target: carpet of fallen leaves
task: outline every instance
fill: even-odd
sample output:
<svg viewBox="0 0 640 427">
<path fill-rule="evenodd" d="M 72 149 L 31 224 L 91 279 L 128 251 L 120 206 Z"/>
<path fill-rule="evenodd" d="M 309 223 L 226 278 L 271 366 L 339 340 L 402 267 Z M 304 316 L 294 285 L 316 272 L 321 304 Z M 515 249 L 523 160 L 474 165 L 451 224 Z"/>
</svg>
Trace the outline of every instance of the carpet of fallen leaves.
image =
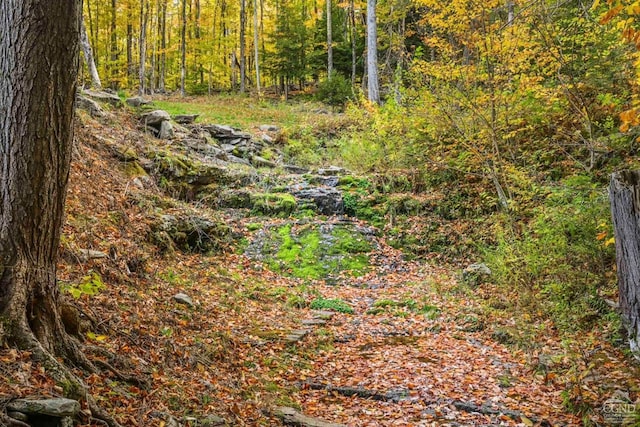
<svg viewBox="0 0 640 427">
<path fill-rule="evenodd" d="M 197 425 L 206 415 L 219 415 L 231 426 L 280 426 L 270 410 L 277 406 L 293 406 L 308 415 L 350 426 L 513 425 L 581 425 L 584 420 L 602 423 L 598 410 L 605 400 L 620 391 L 635 399 L 640 377 L 632 362 L 595 330 L 570 342 L 560 339 L 549 324 L 539 322 L 539 335 L 546 338 L 527 347 L 499 343 L 495 333 L 501 326 L 513 326 L 512 313 L 487 308 L 486 300 L 497 291 L 487 287 L 471 289 L 458 284 L 455 272 L 443 266 L 404 261 L 401 253 L 391 248 L 380 238 L 371 273 L 359 278 L 344 277 L 333 285 L 279 276 L 230 249 L 216 256 L 160 254 L 147 241 L 151 216 L 159 207 L 139 202 L 159 197 L 158 188 L 138 188 L 112 153 L 118 144 L 133 146 L 149 143 L 126 118 L 100 123 L 80 115 L 58 274 L 62 285 L 80 283 L 91 271 L 98 273 L 104 285 L 97 293 L 65 298 L 82 313 L 81 339 L 87 346 L 87 356 L 105 370 L 90 374 L 78 371 L 100 404 L 125 426 L 167 425 L 169 414 L 187 425 Z M 25 352 L 0 349 L 0 400 L 24 396 L 60 396 L 63 392 Z M 294 295 L 309 303 L 318 295 L 345 300 L 354 310 L 353 314 L 338 313 L 294 344 L 284 338 L 313 315 L 311 310 L 289 302 Z M 241 234 L 255 218 L 238 218 L 222 212 L 208 213 L 222 217 Z M 341 395 L 335 388 L 358 388 L 386 398 L 378 399 Z M 109 253 L 107 258 L 88 260 L 79 255 L 84 248 Z M 182 291 L 194 300 L 193 308 L 177 303 L 172 297 Z M 469 411 L 464 405 L 479 407 L 482 411 Z M 85 425 L 101 425 L 87 417 Z M 126 381 L 132 375 L 139 381 Z"/>
</svg>

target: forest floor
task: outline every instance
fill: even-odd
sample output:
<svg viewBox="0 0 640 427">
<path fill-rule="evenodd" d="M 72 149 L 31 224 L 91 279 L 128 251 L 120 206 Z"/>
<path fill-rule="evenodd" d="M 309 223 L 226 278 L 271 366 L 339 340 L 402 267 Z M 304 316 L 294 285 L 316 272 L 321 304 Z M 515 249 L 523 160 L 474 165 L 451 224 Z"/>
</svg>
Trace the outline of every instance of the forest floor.
<svg viewBox="0 0 640 427">
<path fill-rule="evenodd" d="M 277 270 L 271 263 L 250 258 L 237 248 L 248 245 L 261 230 L 344 224 L 365 229 L 371 225 L 357 219 L 331 216 L 315 216 L 295 220 L 225 209 L 207 212 L 232 228 L 236 239 L 217 254 L 162 253 L 147 240 L 156 218 L 176 209 L 157 186 L 137 190 L 127 166 L 114 156 L 114 146 L 154 140 L 136 129 L 137 121 L 126 113 L 95 121 L 82 113 L 78 120 L 59 275 L 67 300 L 82 313 L 81 340 L 113 355 L 88 350 L 89 358 L 105 360 L 114 369 L 84 377 L 97 401 L 125 426 L 212 425 L 259 426 L 283 425 L 277 414 L 277 407 L 291 407 L 311 417 L 349 426 L 381 426 L 606 425 L 600 409 L 608 397 L 636 394 L 640 381 L 636 365 L 596 330 L 570 341 L 558 335 L 550 323 L 531 319 L 538 331 L 536 342 L 526 346 L 512 342 L 505 330 L 515 327 L 514 313 L 504 310 L 504 296 L 489 283 L 471 287 L 460 282 L 460 267 L 410 259 L 388 244 L 384 231 L 369 235 L 368 265 L 357 274 L 335 274 L 330 277 L 297 278 L 287 266 Z M 24 396 L 59 396 L 63 391 L 23 352 L 7 349 L 0 350 L 0 399 Z M 186 306 L 173 297 L 180 292 L 188 295 L 194 303 Z M 86 256 L 87 249 L 109 254 L 105 258 Z M 123 373 L 141 379 L 135 384 L 125 381 Z M 100 425 L 85 418 L 85 425 Z"/>
</svg>

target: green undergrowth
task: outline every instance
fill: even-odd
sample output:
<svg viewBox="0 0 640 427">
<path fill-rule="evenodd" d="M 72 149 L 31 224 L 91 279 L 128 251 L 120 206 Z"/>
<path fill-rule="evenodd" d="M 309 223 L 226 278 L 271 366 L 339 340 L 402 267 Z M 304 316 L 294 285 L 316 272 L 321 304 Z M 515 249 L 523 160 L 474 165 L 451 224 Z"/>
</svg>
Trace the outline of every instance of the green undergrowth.
<svg viewBox="0 0 640 427">
<path fill-rule="evenodd" d="M 326 299 L 322 297 L 319 297 L 311 302 L 310 307 L 311 309 L 322 310 L 328 310 L 342 313 L 351 314 L 355 313 L 353 309 L 348 303 L 341 299 Z"/>
<path fill-rule="evenodd" d="M 367 314 L 375 315 L 382 314 L 390 314 L 399 317 L 406 317 L 411 313 L 421 314 L 428 318 L 433 319 L 437 318 L 440 311 L 438 307 L 429 304 L 425 302 L 420 303 L 413 299 L 409 298 L 400 301 L 385 299 L 380 299 L 374 302 L 371 308 L 367 312 Z"/>
</svg>

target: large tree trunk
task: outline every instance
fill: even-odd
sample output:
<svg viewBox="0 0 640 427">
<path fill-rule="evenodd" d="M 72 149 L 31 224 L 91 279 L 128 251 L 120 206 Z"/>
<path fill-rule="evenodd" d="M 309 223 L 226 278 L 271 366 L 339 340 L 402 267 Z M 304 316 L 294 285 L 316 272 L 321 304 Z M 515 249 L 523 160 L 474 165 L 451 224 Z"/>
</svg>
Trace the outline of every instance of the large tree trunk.
<svg viewBox="0 0 640 427">
<path fill-rule="evenodd" d="M 92 48 L 89 39 L 84 21 L 82 19 L 81 28 L 81 35 L 80 42 L 84 56 L 92 82 L 92 86 L 97 89 L 101 89 L 102 87 L 101 81 L 97 70 L 94 57 Z"/>
<path fill-rule="evenodd" d="M 614 227 L 620 308 L 623 324 L 627 332 L 630 348 L 636 358 L 640 358 L 640 171 L 621 171 L 612 175 L 609 191 L 610 195 L 611 209 Z"/>
<path fill-rule="evenodd" d="M 368 99 L 372 102 L 379 104 L 380 100 L 378 76 L 377 40 L 376 0 L 367 0 L 367 79 Z"/>
<path fill-rule="evenodd" d="M 180 89 L 181 95 L 183 98 L 186 94 L 185 82 L 186 78 L 186 29 L 187 25 L 186 4 L 187 0 L 183 0 L 182 2 L 181 21 L 182 19 L 181 38 L 181 62 L 180 85 Z"/>
<path fill-rule="evenodd" d="M 78 65 L 81 2 L 74 0 L 4 0 L 0 6 L 0 140 L 0 340 L 13 343 L 24 348 L 35 348 L 37 342 L 48 352 L 63 356 L 67 351 L 65 345 L 68 341 L 58 313 L 59 290 L 56 281 L 56 263 L 71 156 L 72 138 L 72 124 Z"/>
</svg>

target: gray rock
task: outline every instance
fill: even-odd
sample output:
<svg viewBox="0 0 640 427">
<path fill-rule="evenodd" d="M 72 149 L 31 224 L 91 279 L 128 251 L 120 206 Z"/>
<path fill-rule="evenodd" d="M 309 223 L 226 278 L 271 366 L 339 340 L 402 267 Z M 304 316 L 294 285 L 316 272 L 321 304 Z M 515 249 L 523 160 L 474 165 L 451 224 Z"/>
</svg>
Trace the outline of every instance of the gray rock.
<svg viewBox="0 0 640 427">
<path fill-rule="evenodd" d="M 326 320 L 319 318 L 314 318 L 312 319 L 306 319 L 302 320 L 302 324 L 306 326 L 312 326 L 323 325 L 327 323 L 327 320 Z"/>
<path fill-rule="evenodd" d="M 227 425 L 225 419 L 215 415 L 207 415 L 206 417 L 200 420 L 200 425 L 204 427 L 214 427 Z"/>
<path fill-rule="evenodd" d="M 346 427 L 346 425 L 328 422 L 320 419 L 307 416 L 290 407 L 279 407 L 275 409 L 275 415 L 281 419 L 284 425 L 288 425 L 304 427 Z"/>
<path fill-rule="evenodd" d="M 119 107 L 122 106 L 122 101 L 117 95 L 102 91 L 85 90 L 81 93 L 85 96 L 99 102 L 107 103 L 115 107 Z"/>
<path fill-rule="evenodd" d="M 165 121 L 161 122 L 159 131 L 158 136 L 159 139 L 171 139 L 174 137 L 174 133 L 173 126 L 169 121 Z"/>
<path fill-rule="evenodd" d="M 109 255 L 103 252 L 89 249 L 81 249 L 79 250 L 80 258 L 84 260 L 99 259 L 107 258 L 108 256 Z"/>
<path fill-rule="evenodd" d="M 339 182 L 339 178 L 335 175 L 325 176 L 316 175 L 316 176 L 307 177 L 307 181 L 311 184 L 319 185 L 323 185 L 329 187 L 337 187 Z"/>
<path fill-rule="evenodd" d="M 228 154 L 227 161 L 231 163 L 233 163 L 242 164 L 247 166 L 251 166 L 251 163 L 246 159 L 230 154 Z"/>
<path fill-rule="evenodd" d="M 235 144 L 243 140 L 247 140 L 251 139 L 251 135 L 240 131 L 238 131 L 229 126 L 216 124 L 212 124 L 208 125 L 204 125 L 203 127 L 212 137 L 227 143 Z"/>
<path fill-rule="evenodd" d="M 328 176 L 343 175 L 348 173 L 349 172 L 345 169 L 340 167 L 334 166 L 329 166 L 331 167 L 319 169 L 317 172 L 318 175 L 324 176 Z"/>
<path fill-rule="evenodd" d="M 209 219 L 194 215 L 184 214 L 180 215 L 162 215 L 159 219 L 152 227 L 152 231 L 151 240 L 162 249 L 167 250 L 172 250 L 174 246 L 185 252 L 207 253 L 221 250 L 232 239 L 231 230 L 227 225 L 221 222 L 215 222 Z"/>
<path fill-rule="evenodd" d="M 89 98 L 84 96 L 78 95 L 76 99 L 76 107 L 82 110 L 86 111 L 93 117 L 104 117 L 105 113 L 101 106 L 95 101 Z"/>
<path fill-rule="evenodd" d="M 129 105 L 133 107 L 139 107 L 143 105 L 146 105 L 151 103 L 151 101 L 145 99 L 139 96 L 135 97 L 129 98 L 127 98 L 125 102 Z"/>
<path fill-rule="evenodd" d="M 304 174 L 309 173 L 309 169 L 302 167 L 301 167 L 294 165 L 286 164 L 282 166 L 286 171 L 295 174 Z"/>
<path fill-rule="evenodd" d="M 194 304 L 192 299 L 186 294 L 182 293 L 179 293 L 175 295 L 174 294 L 173 299 L 177 302 L 186 305 L 190 307 L 194 307 Z"/>
<path fill-rule="evenodd" d="M 44 415 L 56 417 L 75 417 L 81 409 L 79 401 L 63 398 L 54 398 L 52 399 L 33 400 L 21 399 L 15 400 L 7 404 L 7 410 L 23 413 L 29 415 Z"/>
<path fill-rule="evenodd" d="M 169 113 L 163 110 L 155 110 L 141 115 L 141 120 L 145 125 L 152 126 L 159 128 L 160 124 L 171 119 Z"/>
<path fill-rule="evenodd" d="M 470 286 L 477 286 L 482 283 L 488 280 L 492 273 L 488 266 L 483 263 L 476 263 L 468 266 L 462 271 L 462 279 L 464 283 Z"/>
<path fill-rule="evenodd" d="M 190 115 L 179 115 L 173 116 L 173 120 L 177 123 L 182 124 L 190 124 L 194 123 L 196 119 L 201 115 L 199 114 L 192 114 Z"/>
<path fill-rule="evenodd" d="M 264 124 L 259 126 L 259 130 L 265 132 L 277 132 L 280 130 L 278 126 L 274 125 L 266 124 Z"/>
<path fill-rule="evenodd" d="M 257 167 L 261 167 L 274 168 L 277 166 L 276 163 L 259 156 L 255 155 L 254 155 L 252 156 L 251 157 L 250 162 L 253 166 Z"/>
<path fill-rule="evenodd" d="M 270 136 L 266 134 L 262 134 L 264 135 L 261 135 L 261 140 L 266 143 L 268 144 L 272 144 L 274 141 L 274 139 Z"/>
<path fill-rule="evenodd" d="M 323 215 L 340 215 L 344 213 L 344 204 L 341 192 L 333 188 L 319 188 L 291 189 L 289 191 L 302 205 L 305 202 L 309 202 L 313 204 L 316 210 Z"/>
</svg>

